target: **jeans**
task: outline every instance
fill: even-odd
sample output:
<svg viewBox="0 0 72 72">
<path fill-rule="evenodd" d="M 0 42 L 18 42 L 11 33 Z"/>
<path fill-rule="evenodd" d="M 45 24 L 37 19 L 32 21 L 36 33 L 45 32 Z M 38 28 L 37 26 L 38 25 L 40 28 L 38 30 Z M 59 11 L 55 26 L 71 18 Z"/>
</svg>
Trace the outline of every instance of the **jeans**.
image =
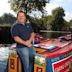
<svg viewBox="0 0 72 72">
<path fill-rule="evenodd" d="M 17 52 L 22 62 L 23 68 L 23 72 L 33 72 L 34 59 L 35 54 L 34 47 L 29 48 L 25 47 L 23 48 L 17 48 Z"/>
</svg>

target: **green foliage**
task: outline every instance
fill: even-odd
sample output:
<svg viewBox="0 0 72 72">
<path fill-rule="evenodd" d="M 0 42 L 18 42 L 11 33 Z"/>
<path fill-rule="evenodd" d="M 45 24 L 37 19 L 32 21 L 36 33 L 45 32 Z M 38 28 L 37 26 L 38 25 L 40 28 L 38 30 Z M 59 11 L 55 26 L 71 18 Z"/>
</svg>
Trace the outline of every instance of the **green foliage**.
<svg viewBox="0 0 72 72">
<path fill-rule="evenodd" d="M 64 10 L 62 7 L 58 7 L 52 11 L 52 15 L 56 18 L 62 18 L 64 15 L 65 17 Z"/>
<path fill-rule="evenodd" d="M 31 2 L 28 0 L 9 0 L 10 5 L 12 10 L 14 10 L 16 12 L 21 9 L 22 9 L 27 13 L 28 12 L 29 13 L 33 10 L 38 10 L 42 12 L 43 14 L 44 9 L 42 8 L 46 6 L 46 4 L 45 0 L 40 0 L 42 1 L 38 0 L 33 1 L 35 2 Z"/>
<path fill-rule="evenodd" d="M 56 8 L 56 9 L 52 11 L 53 20 L 52 21 L 52 30 L 57 31 L 61 31 L 63 26 L 64 26 L 64 21 L 63 17 L 65 16 L 63 8 L 60 7 Z"/>
<path fill-rule="evenodd" d="M 0 22 L 2 25 L 3 22 L 2 17 L 0 17 Z"/>
<path fill-rule="evenodd" d="M 64 9 L 60 7 L 57 8 L 52 11 L 52 16 L 51 29 L 53 31 L 62 31 L 65 25 L 63 17 L 65 16 L 64 11 Z M 58 33 L 60 34 L 56 33 L 52 33 L 53 38 L 54 37 L 56 37 L 62 34 Z"/>
<path fill-rule="evenodd" d="M 72 26 L 72 20 L 69 21 L 69 26 Z"/>
<path fill-rule="evenodd" d="M 9 13 L 10 14 L 4 13 L 3 16 L 0 17 L 0 24 L 13 24 L 16 20 L 16 19 L 13 15 Z"/>
<path fill-rule="evenodd" d="M 42 17 L 38 19 L 39 18 L 31 18 L 30 22 L 31 22 L 32 25 L 36 30 L 38 33 L 40 30 L 50 30 L 51 28 L 50 21 L 51 23 L 52 17 L 53 16 L 42 16 Z M 38 30 L 39 31 L 37 31 L 37 30 Z"/>
</svg>

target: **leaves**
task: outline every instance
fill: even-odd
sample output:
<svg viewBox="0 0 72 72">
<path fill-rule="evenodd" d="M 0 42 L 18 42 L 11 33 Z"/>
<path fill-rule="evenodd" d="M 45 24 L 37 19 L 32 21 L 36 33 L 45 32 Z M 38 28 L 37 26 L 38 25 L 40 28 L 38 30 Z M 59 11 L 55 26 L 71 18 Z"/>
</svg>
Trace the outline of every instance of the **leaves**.
<svg viewBox="0 0 72 72">
<path fill-rule="evenodd" d="M 16 12 L 21 9 L 24 10 L 24 11 L 29 13 L 33 10 L 38 10 L 42 12 L 45 10 L 42 8 L 46 6 L 46 4 L 45 0 L 40 0 L 42 1 L 38 0 L 34 0 L 34 2 L 33 2 L 29 0 L 9 0 L 10 5 L 12 10 L 14 10 Z"/>
<path fill-rule="evenodd" d="M 3 24 L 13 24 L 14 23 L 16 19 L 12 14 L 8 13 L 9 14 L 5 13 L 0 17 L 0 23 Z"/>
<path fill-rule="evenodd" d="M 57 31 L 61 31 L 63 26 L 64 26 L 64 21 L 63 17 L 65 16 L 64 11 L 64 9 L 60 7 L 57 8 L 52 11 L 52 18 L 53 16 L 52 25 L 52 30 Z"/>
</svg>

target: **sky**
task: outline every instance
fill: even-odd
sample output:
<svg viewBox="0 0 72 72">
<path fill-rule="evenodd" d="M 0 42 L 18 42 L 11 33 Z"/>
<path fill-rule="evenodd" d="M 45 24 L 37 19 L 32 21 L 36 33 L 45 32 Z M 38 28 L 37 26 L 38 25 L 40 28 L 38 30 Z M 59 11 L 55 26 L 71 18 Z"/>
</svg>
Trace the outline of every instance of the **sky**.
<svg viewBox="0 0 72 72">
<path fill-rule="evenodd" d="M 64 18 L 68 21 L 72 19 L 72 0 L 50 0 L 50 3 L 47 3 L 46 7 L 45 8 L 46 12 L 47 10 L 48 15 L 51 15 L 52 14 L 52 10 L 58 7 L 62 7 L 65 11 L 65 17 Z M 9 6 L 8 0 L 0 0 L 0 16 L 1 16 L 5 13 L 11 13 L 15 15 L 17 15 L 13 12 L 14 11 L 10 9 L 10 4 Z"/>
<path fill-rule="evenodd" d="M 58 7 L 62 7 L 65 11 L 65 17 L 64 18 L 68 21 L 72 19 L 72 0 L 51 0 L 49 4 L 47 4 L 46 9 L 48 14 L 51 14 L 53 9 L 57 8 Z"/>
<path fill-rule="evenodd" d="M 10 4 L 9 5 L 8 0 L 0 0 L 0 16 L 1 16 L 5 13 L 10 13 L 16 15 L 15 12 L 14 13 L 12 9 L 11 11 Z"/>
</svg>

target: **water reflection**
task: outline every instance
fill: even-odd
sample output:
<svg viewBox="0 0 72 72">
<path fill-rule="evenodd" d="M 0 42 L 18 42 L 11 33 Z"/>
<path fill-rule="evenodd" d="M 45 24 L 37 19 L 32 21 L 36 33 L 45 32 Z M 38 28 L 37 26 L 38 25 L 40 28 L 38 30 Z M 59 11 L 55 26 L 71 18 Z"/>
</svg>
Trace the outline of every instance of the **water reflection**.
<svg viewBox="0 0 72 72">
<path fill-rule="evenodd" d="M 9 54 L 11 53 L 11 49 L 8 47 L 0 47 L 0 72 L 4 72 L 4 71 L 6 68 L 8 60 Z"/>
</svg>

